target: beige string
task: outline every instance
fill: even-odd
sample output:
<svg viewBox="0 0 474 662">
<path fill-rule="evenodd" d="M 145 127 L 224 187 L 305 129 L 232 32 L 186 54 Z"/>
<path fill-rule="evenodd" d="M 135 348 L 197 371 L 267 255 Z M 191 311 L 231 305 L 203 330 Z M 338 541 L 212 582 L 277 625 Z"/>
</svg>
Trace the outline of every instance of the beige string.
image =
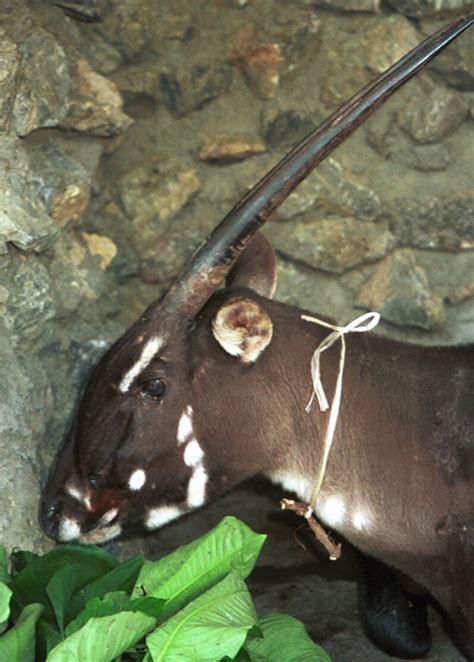
<svg viewBox="0 0 474 662">
<path fill-rule="evenodd" d="M 324 441 L 323 456 L 317 481 L 312 494 L 310 504 L 314 510 L 319 495 L 326 471 L 329 456 L 332 445 L 339 412 L 341 398 L 346 349 L 345 336 L 350 333 L 369 331 L 376 327 L 380 320 L 380 315 L 376 312 L 369 312 L 359 317 L 342 327 L 330 324 L 313 316 L 301 315 L 303 320 L 318 324 L 333 331 L 322 341 L 313 354 L 311 362 L 311 372 L 313 384 L 313 392 L 305 410 L 309 414 L 315 397 L 317 398 L 320 410 L 325 413 L 330 407 L 322 384 L 320 364 L 321 354 L 340 339 L 341 347 L 338 372 L 334 396 L 332 402 Z"/>
</svg>

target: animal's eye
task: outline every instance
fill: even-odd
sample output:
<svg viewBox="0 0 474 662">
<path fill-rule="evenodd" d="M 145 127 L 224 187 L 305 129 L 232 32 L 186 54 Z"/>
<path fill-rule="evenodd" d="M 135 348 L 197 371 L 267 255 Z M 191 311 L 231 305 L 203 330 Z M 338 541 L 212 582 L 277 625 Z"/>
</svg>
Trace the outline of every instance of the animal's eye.
<svg viewBox="0 0 474 662">
<path fill-rule="evenodd" d="M 143 383 L 141 387 L 141 394 L 155 399 L 160 399 L 164 394 L 166 390 L 166 385 L 164 381 L 159 378 L 154 378 L 156 379 L 151 379 Z"/>
</svg>

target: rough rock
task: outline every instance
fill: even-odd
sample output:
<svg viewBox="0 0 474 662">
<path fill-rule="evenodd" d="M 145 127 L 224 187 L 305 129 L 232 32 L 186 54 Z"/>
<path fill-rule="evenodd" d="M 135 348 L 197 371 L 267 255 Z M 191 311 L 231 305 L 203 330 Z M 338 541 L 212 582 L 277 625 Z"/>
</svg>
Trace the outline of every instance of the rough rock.
<svg viewBox="0 0 474 662">
<path fill-rule="evenodd" d="M 280 82 L 280 75 L 284 62 L 281 46 L 277 43 L 263 43 L 257 35 L 253 26 L 249 25 L 242 29 L 236 38 L 231 54 L 231 59 L 241 71 L 253 92 L 262 99 L 272 99 Z"/>
<path fill-rule="evenodd" d="M 380 9 L 380 0 L 311 0 L 311 5 L 339 11 L 350 12 L 378 12 Z"/>
<path fill-rule="evenodd" d="M 262 111 L 262 127 L 261 132 L 265 142 L 271 145 L 283 146 L 294 145 L 304 138 L 317 124 L 313 116 L 295 107 L 283 107 L 276 99 L 277 103 L 272 105 L 266 105 Z"/>
<path fill-rule="evenodd" d="M 404 198 L 398 199 L 387 205 L 387 212 L 390 228 L 401 244 L 426 249 L 456 251 L 474 249 L 474 190 L 459 191 L 455 196 L 445 198 L 429 197 L 418 201 Z"/>
<path fill-rule="evenodd" d="M 68 222 L 79 219 L 89 204 L 91 189 L 91 177 L 83 165 L 76 159 L 69 155 L 52 140 L 30 147 L 29 152 L 32 175 L 32 184 L 45 208 L 56 223 L 61 227 L 67 226 Z"/>
<path fill-rule="evenodd" d="M 160 66 L 156 64 L 146 63 L 142 64 L 132 65 L 121 67 L 111 78 L 127 102 L 139 96 L 144 95 L 149 97 L 157 102 L 160 96 Z"/>
<path fill-rule="evenodd" d="M 468 110 L 467 104 L 460 93 L 436 86 L 431 90 L 420 95 L 414 95 L 403 109 L 398 112 L 398 124 L 412 137 L 420 143 L 433 143 L 441 140 L 452 133 L 466 117 Z"/>
<path fill-rule="evenodd" d="M 158 4 L 140 1 L 131 3 L 126 2 L 114 3 L 112 10 L 105 15 L 103 20 L 97 27 L 97 31 L 116 49 L 127 59 L 135 57 L 148 44 L 151 39 L 158 21 Z"/>
<path fill-rule="evenodd" d="M 69 107 L 69 97 L 71 84 L 68 61 L 64 50 L 50 34 L 41 28 L 37 29 L 18 45 L 21 60 L 17 75 L 18 83 L 15 99 L 12 110 L 13 116 L 13 126 L 19 136 L 24 136 L 37 128 L 57 126 L 65 117 Z"/>
<path fill-rule="evenodd" d="M 0 136 L 0 254 L 5 253 L 7 249 L 6 245 L 9 241 L 22 250 L 43 250 L 53 242 L 57 234 L 57 228 L 53 222 L 48 216 L 31 180 L 32 176 L 30 172 L 27 154 L 18 141 L 13 138 Z"/>
<path fill-rule="evenodd" d="M 99 266 L 104 272 L 108 267 L 117 254 L 117 247 L 113 241 L 109 237 L 101 235 L 95 233 L 81 232 L 81 235 L 84 240 L 91 255 L 99 258 Z"/>
<path fill-rule="evenodd" d="M 201 62 L 194 59 L 164 66 L 161 73 L 160 84 L 164 104 L 170 112 L 179 117 L 203 108 L 208 103 L 228 90 L 232 80 L 232 71 L 230 65 L 223 60 L 209 60 L 204 53 L 201 57 Z"/>
<path fill-rule="evenodd" d="M 116 136 L 124 132 L 134 121 L 123 112 L 123 100 L 115 84 L 110 80 L 94 71 L 88 62 L 80 59 L 77 64 L 77 85 L 70 104 L 68 115 L 61 123 L 61 128 L 68 128 L 98 136 L 109 137 Z"/>
<path fill-rule="evenodd" d="M 0 130 L 4 131 L 10 128 L 13 101 L 14 101 L 16 89 L 16 78 L 19 62 L 19 51 L 17 45 L 11 41 L 2 38 L 0 42 Z"/>
<path fill-rule="evenodd" d="M 449 146 L 441 143 L 433 144 L 418 144 L 397 124 L 393 113 L 381 113 L 372 120 L 366 128 L 366 135 L 368 144 L 385 158 L 413 169 L 426 172 L 435 171 L 443 171 L 453 162 L 453 156 Z"/>
<path fill-rule="evenodd" d="M 432 291 L 425 270 L 417 264 L 412 252 L 408 249 L 402 249 L 395 252 L 376 265 L 372 274 L 357 293 L 356 301 L 359 306 L 378 311 L 385 320 L 394 324 L 414 326 L 427 330 L 441 326 L 446 318 L 442 298 Z"/>
<path fill-rule="evenodd" d="M 258 140 L 244 137 L 223 135 L 219 135 L 212 138 L 205 138 L 197 154 L 198 160 L 211 162 L 218 161 L 238 161 L 246 158 L 266 151 L 266 147 L 264 143 Z"/>
<path fill-rule="evenodd" d="M 442 52 L 430 65 L 432 69 L 439 73 L 448 84 L 463 91 L 474 91 L 474 42 L 471 35 L 468 33 L 463 35 Z M 426 36 L 444 25 L 445 21 L 442 22 L 424 21 L 421 23 L 423 32 Z"/>
<path fill-rule="evenodd" d="M 472 6 L 472 0 L 386 0 L 386 3 L 395 10 L 408 16 L 413 17 L 423 17 L 452 12 L 461 14 L 468 11 Z"/>
<path fill-rule="evenodd" d="M 137 229 L 143 228 L 155 219 L 158 224 L 168 221 L 176 215 L 201 188 L 201 183 L 194 167 L 189 167 L 177 160 L 165 160 L 161 161 L 158 159 L 154 162 L 134 169 L 119 180 L 117 190 L 119 199 L 127 215 Z M 148 237 L 144 243 L 148 243 Z"/>
<path fill-rule="evenodd" d="M 364 58 L 367 66 L 375 73 L 381 73 L 387 69 L 404 55 L 418 44 L 420 40 L 419 35 L 411 23 L 401 16 L 394 15 L 382 18 L 372 27 L 368 29 L 363 36 L 361 46 L 367 50 L 364 54 Z"/>
<path fill-rule="evenodd" d="M 374 73 L 381 73 L 420 42 L 419 35 L 410 22 L 402 16 L 392 15 L 367 21 L 367 28 L 353 33 L 342 32 L 334 25 L 329 25 L 326 31 L 323 43 L 324 59 L 321 67 L 324 72 L 324 79 L 321 94 L 321 98 L 324 104 L 331 107 L 343 102 L 356 92 L 372 78 Z"/>
<path fill-rule="evenodd" d="M 8 283 L 8 298 L 1 311 L 0 316 L 15 338 L 24 342 L 39 341 L 44 346 L 52 336 L 52 326 L 48 322 L 53 319 L 56 313 L 56 306 L 53 283 L 50 275 L 45 266 L 30 256 L 19 260 L 11 261 L 0 271 L 0 277 L 2 281 Z"/>
<path fill-rule="evenodd" d="M 283 219 L 291 218 L 297 214 L 303 213 L 311 209 L 321 209 L 327 212 L 339 214 L 343 216 L 356 216 L 362 220 L 373 221 L 381 214 L 381 206 L 379 197 L 375 192 L 345 173 L 340 163 L 329 156 L 310 177 L 304 181 L 292 195 L 280 208 L 279 213 Z"/>
<path fill-rule="evenodd" d="M 286 224 L 279 224 L 272 227 L 271 236 L 275 248 L 288 258 L 331 273 L 341 273 L 359 264 L 377 260 L 386 255 L 395 245 L 395 239 L 390 232 L 373 223 L 356 220 L 352 218 L 330 217 L 321 217 L 321 213 L 313 212 L 293 220 L 290 226 Z"/>
</svg>

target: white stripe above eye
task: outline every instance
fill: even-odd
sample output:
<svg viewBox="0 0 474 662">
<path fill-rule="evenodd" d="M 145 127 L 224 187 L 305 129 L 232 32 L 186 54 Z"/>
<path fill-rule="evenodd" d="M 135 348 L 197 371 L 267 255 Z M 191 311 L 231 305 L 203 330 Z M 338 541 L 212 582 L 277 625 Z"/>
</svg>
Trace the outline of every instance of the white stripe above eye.
<svg viewBox="0 0 474 662">
<path fill-rule="evenodd" d="M 162 346 L 164 341 L 161 337 L 156 336 L 149 339 L 145 345 L 138 360 L 124 375 L 119 385 L 119 389 L 122 393 L 126 393 L 135 379 L 148 365 Z"/>
</svg>

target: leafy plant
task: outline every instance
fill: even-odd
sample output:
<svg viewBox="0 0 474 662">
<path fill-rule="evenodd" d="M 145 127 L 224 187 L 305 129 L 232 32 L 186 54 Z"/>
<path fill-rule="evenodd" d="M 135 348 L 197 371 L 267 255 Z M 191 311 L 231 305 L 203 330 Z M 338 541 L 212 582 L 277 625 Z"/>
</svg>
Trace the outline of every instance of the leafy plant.
<svg viewBox="0 0 474 662">
<path fill-rule="evenodd" d="M 327 654 L 309 638 L 303 624 L 290 616 L 275 614 L 259 619 L 244 581 L 253 568 L 265 538 L 233 517 L 225 517 L 218 526 L 200 538 L 158 561 L 145 561 L 141 555 L 120 563 L 102 548 L 68 545 L 39 557 L 28 552 L 14 552 L 9 573 L 6 551 L 0 547 L 0 658 L 12 662 L 102 662 L 119 661 L 170 662 L 205 662 L 225 660 L 244 662 L 330 662 Z"/>
</svg>

